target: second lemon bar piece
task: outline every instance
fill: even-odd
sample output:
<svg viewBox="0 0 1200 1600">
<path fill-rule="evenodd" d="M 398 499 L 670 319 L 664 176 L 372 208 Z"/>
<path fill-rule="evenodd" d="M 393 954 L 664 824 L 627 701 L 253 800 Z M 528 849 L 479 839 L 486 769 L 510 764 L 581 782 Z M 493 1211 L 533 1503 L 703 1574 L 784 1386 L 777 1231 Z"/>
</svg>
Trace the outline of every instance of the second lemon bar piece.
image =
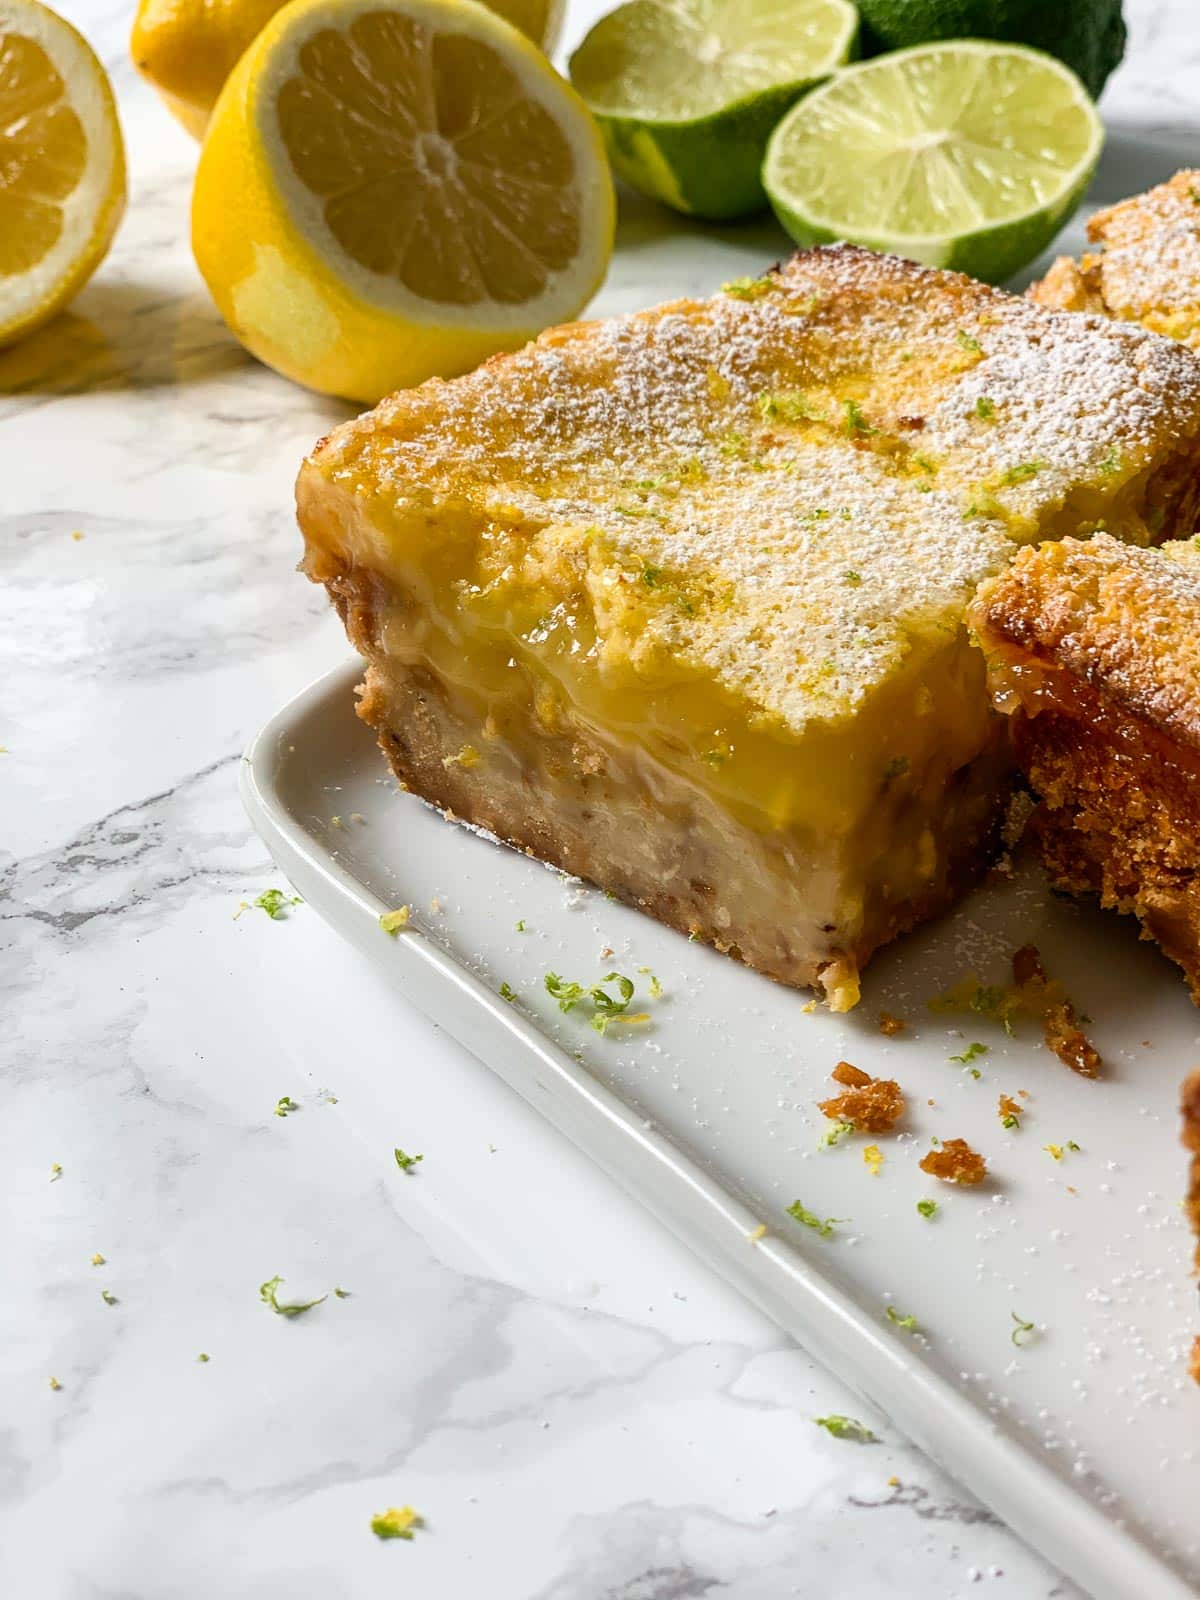
<svg viewBox="0 0 1200 1600">
<path fill-rule="evenodd" d="M 844 246 L 803 253 L 767 278 L 733 284 L 708 302 L 680 301 L 643 314 L 562 328 L 464 378 L 398 394 L 321 442 L 301 471 L 297 496 L 309 577 L 326 584 L 368 666 L 360 704 L 401 782 L 440 806 L 791 983 L 818 985 L 838 1009 L 855 1003 L 861 964 L 897 932 L 944 907 L 983 864 L 1007 789 L 1007 752 L 963 618 L 977 584 L 1007 564 L 1017 543 L 1100 526 L 1140 544 L 1190 525 L 1200 491 L 1200 367 L 1187 352 L 1137 330 L 1047 311 L 964 278 Z"/>
<path fill-rule="evenodd" d="M 1091 216 L 1086 231 L 1095 248 L 1078 259 L 1058 257 L 1044 277 L 1029 288 L 1029 297 L 1046 306 L 1094 313 L 1132 322 L 1200 349 L 1200 171 L 1184 169 L 1162 185 Z"/>
</svg>

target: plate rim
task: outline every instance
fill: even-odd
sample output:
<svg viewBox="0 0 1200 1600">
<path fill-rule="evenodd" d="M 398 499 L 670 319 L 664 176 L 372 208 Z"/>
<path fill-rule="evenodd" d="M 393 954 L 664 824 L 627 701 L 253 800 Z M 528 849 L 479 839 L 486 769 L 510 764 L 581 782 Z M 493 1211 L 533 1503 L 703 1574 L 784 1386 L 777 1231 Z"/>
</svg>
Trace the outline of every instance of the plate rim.
<svg viewBox="0 0 1200 1600">
<path fill-rule="evenodd" d="M 946 1472 L 961 1482 L 1023 1539 L 1097 1600 L 1195 1600 L 1196 1592 L 1141 1536 L 1119 1527 L 1040 1459 L 1031 1443 L 1006 1432 L 945 1378 L 880 1333 L 848 1293 L 826 1280 L 797 1247 L 772 1233 L 751 1239 L 762 1218 L 537 1027 L 415 926 L 396 939 L 380 938 L 379 916 L 390 908 L 341 864 L 290 809 L 280 789 L 281 751 L 297 742 L 297 727 L 336 712 L 335 700 L 349 705 L 364 664 L 356 657 L 325 672 L 289 699 L 252 737 L 240 763 L 239 790 L 248 818 L 282 872 L 330 925 L 376 963 L 385 964 L 403 997 L 454 1037 L 806 1351 L 887 1416 Z"/>
</svg>

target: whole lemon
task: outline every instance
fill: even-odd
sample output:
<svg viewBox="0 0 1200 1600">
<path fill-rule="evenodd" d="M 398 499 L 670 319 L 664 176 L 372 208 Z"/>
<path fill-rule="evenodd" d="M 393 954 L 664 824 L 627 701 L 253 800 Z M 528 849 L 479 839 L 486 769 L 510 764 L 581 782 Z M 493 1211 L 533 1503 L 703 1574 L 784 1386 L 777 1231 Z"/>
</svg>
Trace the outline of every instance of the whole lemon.
<svg viewBox="0 0 1200 1600">
<path fill-rule="evenodd" d="M 140 0 L 130 39 L 131 56 L 138 71 L 151 83 L 171 112 L 195 138 L 203 138 L 211 110 L 228 75 L 254 39 L 288 0 Z M 548 52 L 553 46 L 561 23 L 564 0 L 485 0 L 489 7 L 517 27 Z"/>
</svg>

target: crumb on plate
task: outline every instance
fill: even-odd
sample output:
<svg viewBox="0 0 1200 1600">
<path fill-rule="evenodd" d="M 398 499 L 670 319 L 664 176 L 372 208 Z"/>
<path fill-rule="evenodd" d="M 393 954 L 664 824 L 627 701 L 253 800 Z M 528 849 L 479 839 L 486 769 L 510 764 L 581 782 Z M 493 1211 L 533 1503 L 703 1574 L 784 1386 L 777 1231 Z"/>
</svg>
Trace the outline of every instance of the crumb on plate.
<svg viewBox="0 0 1200 1600">
<path fill-rule="evenodd" d="M 979 1153 L 973 1150 L 965 1140 L 956 1138 L 942 1141 L 939 1146 L 926 1154 L 919 1163 L 920 1169 L 930 1175 L 948 1182 L 971 1186 L 982 1182 L 987 1173 L 986 1161 Z"/>
</svg>

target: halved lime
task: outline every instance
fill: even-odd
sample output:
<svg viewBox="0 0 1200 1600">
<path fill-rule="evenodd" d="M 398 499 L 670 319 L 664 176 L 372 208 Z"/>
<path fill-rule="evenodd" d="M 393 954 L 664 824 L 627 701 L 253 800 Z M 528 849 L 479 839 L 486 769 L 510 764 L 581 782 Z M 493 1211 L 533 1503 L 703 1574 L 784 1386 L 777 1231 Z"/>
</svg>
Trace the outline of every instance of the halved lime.
<svg viewBox="0 0 1200 1600">
<path fill-rule="evenodd" d="M 1071 70 L 1047 54 L 1023 47 L 968 40 L 916 47 L 850 67 L 807 97 L 783 119 L 770 139 L 762 177 L 774 210 L 792 237 L 804 245 L 843 239 L 994 282 L 1005 280 L 1038 254 L 1075 211 L 1093 174 L 1103 142 L 1103 125 L 1083 85 Z"/>
<path fill-rule="evenodd" d="M 762 160 L 771 131 L 790 106 L 855 54 L 858 24 L 856 9 L 845 0 L 632 0 L 596 23 L 569 61 L 572 81 L 600 122 L 615 170 L 637 189 L 683 212 L 715 220 L 735 218 L 762 208 L 766 202 L 761 177 Z"/>
</svg>

